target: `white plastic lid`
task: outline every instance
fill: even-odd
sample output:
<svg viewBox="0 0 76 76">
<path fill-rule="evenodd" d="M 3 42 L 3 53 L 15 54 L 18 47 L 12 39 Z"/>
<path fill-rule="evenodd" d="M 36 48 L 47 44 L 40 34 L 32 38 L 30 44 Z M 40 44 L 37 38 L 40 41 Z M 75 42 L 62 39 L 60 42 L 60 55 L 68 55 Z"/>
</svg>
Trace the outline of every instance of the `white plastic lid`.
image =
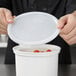
<svg viewBox="0 0 76 76">
<path fill-rule="evenodd" d="M 25 13 L 20 15 L 15 18 L 14 23 L 8 25 L 8 34 L 11 39 L 15 42 L 22 45 L 30 45 L 43 44 L 53 40 L 55 37 L 56 39 L 56 37 L 59 33 L 59 29 L 57 27 L 57 20 L 54 16 L 47 13 L 41 12 L 27 12 L 29 13 Z"/>
</svg>

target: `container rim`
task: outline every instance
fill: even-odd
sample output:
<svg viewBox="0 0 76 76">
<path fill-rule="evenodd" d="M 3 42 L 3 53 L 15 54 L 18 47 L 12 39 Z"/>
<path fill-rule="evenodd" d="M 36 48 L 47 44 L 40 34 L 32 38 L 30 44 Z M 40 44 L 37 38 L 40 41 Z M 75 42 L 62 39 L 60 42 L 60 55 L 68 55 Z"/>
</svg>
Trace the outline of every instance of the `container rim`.
<svg viewBox="0 0 76 76">
<path fill-rule="evenodd" d="M 47 48 L 46 47 L 52 50 L 51 52 L 42 52 L 44 53 L 40 52 L 41 53 L 28 52 L 20 51 L 21 47 L 23 49 L 25 49 L 25 46 L 22 46 L 18 45 L 14 47 L 13 46 L 13 51 L 15 55 L 26 56 L 31 57 L 35 56 L 36 57 L 49 56 L 51 56 L 59 54 L 61 49 L 59 46 L 47 44 L 42 44 L 44 45 L 40 45 L 28 46 L 26 44 L 26 49 L 30 48 L 34 47 L 33 48 L 43 47 Z"/>
</svg>

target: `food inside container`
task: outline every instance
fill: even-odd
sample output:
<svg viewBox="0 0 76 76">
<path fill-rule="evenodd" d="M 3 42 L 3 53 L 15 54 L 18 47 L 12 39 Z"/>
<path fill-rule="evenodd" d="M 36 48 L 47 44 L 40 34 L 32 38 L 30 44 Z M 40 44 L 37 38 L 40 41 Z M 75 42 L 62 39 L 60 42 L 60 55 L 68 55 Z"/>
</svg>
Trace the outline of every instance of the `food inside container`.
<svg viewBox="0 0 76 76">
<path fill-rule="evenodd" d="M 47 48 L 45 49 L 46 48 L 41 49 L 43 48 L 39 48 L 37 49 L 20 49 L 20 51 L 24 52 L 28 52 L 39 53 L 50 52 L 53 50 Z"/>
</svg>

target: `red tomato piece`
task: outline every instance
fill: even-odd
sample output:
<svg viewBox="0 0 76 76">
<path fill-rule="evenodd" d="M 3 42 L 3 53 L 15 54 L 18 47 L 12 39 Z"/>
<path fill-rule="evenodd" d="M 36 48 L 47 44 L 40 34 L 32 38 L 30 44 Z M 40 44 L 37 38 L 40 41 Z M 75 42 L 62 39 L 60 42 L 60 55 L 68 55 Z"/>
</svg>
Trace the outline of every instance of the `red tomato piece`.
<svg viewBox="0 0 76 76">
<path fill-rule="evenodd" d="M 49 49 L 47 50 L 46 51 L 46 52 L 50 52 L 53 51 Z"/>
<path fill-rule="evenodd" d="M 35 53 L 39 53 L 41 51 L 37 50 L 34 50 Z"/>
</svg>

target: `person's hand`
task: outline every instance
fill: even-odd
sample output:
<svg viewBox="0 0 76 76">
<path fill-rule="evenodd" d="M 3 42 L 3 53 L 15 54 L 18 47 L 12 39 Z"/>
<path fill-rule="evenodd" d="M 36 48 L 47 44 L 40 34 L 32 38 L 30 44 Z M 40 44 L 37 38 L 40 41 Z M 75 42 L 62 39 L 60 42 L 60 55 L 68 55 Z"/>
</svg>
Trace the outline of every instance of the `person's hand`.
<svg viewBox="0 0 76 76">
<path fill-rule="evenodd" d="M 7 26 L 9 23 L 13 23 L 13 17 L 11 11 L 5 8 L 0 8 L 0 34 L 7 34 Z"/>
<path fill-rule="evenodd" d="M 60 30 L 60 35 L 69 45 L 76 44 L 76 11 L 71 14 L 66 15 L 60 18 L 58 22 L 58 27 L 61 31 Z"/>
</svg>

